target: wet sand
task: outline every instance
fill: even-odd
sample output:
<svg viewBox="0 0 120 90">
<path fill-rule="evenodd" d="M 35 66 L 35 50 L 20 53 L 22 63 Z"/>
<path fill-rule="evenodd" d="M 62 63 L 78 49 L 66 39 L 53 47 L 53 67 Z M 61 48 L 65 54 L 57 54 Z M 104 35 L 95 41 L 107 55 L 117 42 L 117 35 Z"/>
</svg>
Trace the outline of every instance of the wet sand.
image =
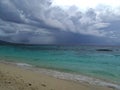
<svg viewBox="0 0 120 90">
<path fill-rule="evenodd" d="M 26 69 L 18 67 L 18 66 L 7 63 L 2 63 L 1 61 L 0 66 L 0 90 L 115 90 L 111 87 L 105 87 L 93 85 L 86 83 L 80 83 L 72 81 L 59 79 L 46 75 L 36 72 L 33 71 L 29 69 Z"/>
</svg>

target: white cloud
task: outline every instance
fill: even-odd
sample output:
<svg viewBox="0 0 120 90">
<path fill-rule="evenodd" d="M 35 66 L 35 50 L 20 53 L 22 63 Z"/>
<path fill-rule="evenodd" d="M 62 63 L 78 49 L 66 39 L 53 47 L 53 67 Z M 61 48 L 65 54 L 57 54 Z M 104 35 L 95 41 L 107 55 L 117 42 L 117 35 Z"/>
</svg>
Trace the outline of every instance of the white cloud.
<svg viewBox="0 0 120 90">
<path fill-rule="evenodd" d="M 110 6 L 114 8 L 119 7 L 120 5 L 120 1 L 118 0 L 89 0 L 91 1 L 85 0 L 53 0 L 53 6 L 59 6 L 65 8 L 65 7 L 69 7 L 73 5 L 78 7 L 79 8 L 83 10 L 85 10 L 89 8 L 94 8 L 98 6 L 99 5 L 105 5 Z"/>
<path fill-rule="evenodd" d="M 82 35 L 86 35 L 98 37 L 105 37 L 109 38 L 114 37 L 119 37 L 119 36 L 115 34 L 118 32 L 119 32 L 119 28 L 110 30 L 112 26 L 114 21 L 118 21 L 114 23 L 120 23 L 120 15 L 118 12 L 120 11 L 119 7 L 116 11 L 113 7 L 104 5 L 103 6 L 101 5 L 95 8 L 90 8 L 85 10 L 84 12 L 80 10 L 77 6 L 70 6 L 70 7 L 66 9 L 62 9 L 61 7 L 57 6 L 53 6 L 49 0 L 18 0 L 1 0 L 0 3 L 0 26 L 1 34 L 0 36 L 4 35 L 10 36 L 13 41 L 17 41 L 17 40 L 22 42 L 25 39 L 31 43 L 39 42 L 46 43 L 52 43 L 56 41 L 57 40 L 56 35 L 58 35 L 60 31 L 61 32 L 70 33 Z M 115 33 L 110 33 L 112 32 L 110 31 L 117 32 Z M 111 1 L 108 2 L 111 3 L 112 3 L 113 0 Z M 86 0 L 82 2 L 88 2 Z M 95 0 L 95 4 L 96 3 L 98 2 Z M 92 2 L 86 4 L 86 5 L 91 3 Z M 79 3 L 83 1 L 79 0 L 81 1 Z M 107 2 L 106 0 L 104 1 Z"/>
</svg>

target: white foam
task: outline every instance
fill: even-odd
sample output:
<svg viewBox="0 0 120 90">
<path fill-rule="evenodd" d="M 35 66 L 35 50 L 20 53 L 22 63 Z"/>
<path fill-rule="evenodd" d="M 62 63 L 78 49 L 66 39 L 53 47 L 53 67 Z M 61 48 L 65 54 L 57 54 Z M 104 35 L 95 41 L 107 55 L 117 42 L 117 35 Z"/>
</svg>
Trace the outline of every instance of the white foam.
<svg viewBox="0 0 120 90">
<path fill-rule="evenodd" d="M 31 67 L 32 65 L 24 63 L 16 63 L 17 66 L 26 67 Z"/>
<path fill-rule="evenodd" d="M 82 75 L 78 74 L 80 75 L 76 74 L 68 73 L 56 71 L 54 70 L 45 69 L 37 68 L 33 68 L 32 65 L 24 63 L 16 63 L 17 66 L 24 67 L 27 69 L 28 68 L 34 71 L 45 74 L 51 76 L 52 76 L 56 78 L 62 79 L 75 81 L 80 82 L 84 82 L 82 83 L 86 82 L 93 85 L 105 86 L 113 88 L 117 90 L 120 90 L 120 85 L 108 82 L 107 82 L 103 80 L 98 79 L 87 76 Z"/>
<path fill-rule="evenodd" d="M 69 80 L 81 82 L 86 82 L 93 85 L 105 86 L 113 88 L 117 90 L 120 90 L 120 85 L 112 83 L 98 79 L 90 77 L 87 76 L 74 74 L 62 72 L 51 70 L 43 69 L 39 69 L 39 72 L 42 73 L 56 77 L 56 78 Z"/>
</svg>

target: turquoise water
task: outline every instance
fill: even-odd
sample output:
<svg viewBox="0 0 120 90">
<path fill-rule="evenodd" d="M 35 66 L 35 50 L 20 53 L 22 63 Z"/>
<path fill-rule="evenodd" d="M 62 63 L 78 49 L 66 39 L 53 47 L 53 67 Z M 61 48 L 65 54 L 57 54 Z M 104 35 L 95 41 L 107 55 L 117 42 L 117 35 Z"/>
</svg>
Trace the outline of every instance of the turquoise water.
<svg viewBox="0 0 120 90">
<path fill-rule="evenodd" d="M 7 45 L 5 46 L 1 45 L 0 48 L 0 60 L 4 60 L 8 61 L 15 62 L 27 63 L 37 67 L 47 68 L 65 72 L 75 73 L 77 74 L 81 74 L 98 78 L 113 82 L 118 83 L 120 84 L 120 48 L 118 47 L 107 47 L 89 46 L 21 46 L 13 46 Z M 97 51 L 97 49 L 109 49 L 113 51 Z"/>
</svg>

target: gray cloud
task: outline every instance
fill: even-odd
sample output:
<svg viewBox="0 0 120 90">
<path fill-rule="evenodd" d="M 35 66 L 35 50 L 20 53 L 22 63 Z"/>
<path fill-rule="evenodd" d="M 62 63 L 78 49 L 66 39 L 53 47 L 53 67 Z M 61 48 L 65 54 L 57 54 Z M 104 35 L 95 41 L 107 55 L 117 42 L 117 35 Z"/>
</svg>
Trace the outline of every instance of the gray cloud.
<svg viewBox="0 0 120 90">
<path fill-rule="evenodd" d="M 52 6 L 52 1 L 46 0 L 1 0 L 0 3 L 0 38 L 6 40 L 15 42 L 28 43 L 50 44 L 60 43 L 58 42 L 65 43 L 70 42 L 74 43 L 83 43 L 87 41 L 83 41 L 86 40 L 88 41 L 86 42 L 99 42 L 93 38 L 96 38 L 102 40 L 104 38 L 105 42 L 109 42 L 111 39 L 111 44 L 114 40 L 116 44 L 117 43 L 120 42 L 117 38 L 119 38 L 119 32 L 120 16 L 117 12 L 120 10 L 118 8 L 116 11 L 111 9 L 110 7 L 100 6 L 94 9 L 91 8 L 85 11 L 86 12 L 81 11 L 76 7 L 75 6 L 71 6 L 68 10 L 61 9 L 61 8 L 56 6 Z M 88 38 L 89 39 L 86 39 L 84 38 Z M 69 40 L 74 40 L 74 42 L 73 41 Z M 65 39 L 62 38 L 65 37 Z M 91 37 L 90 41 L 89 40 Z"/>
</svg>

